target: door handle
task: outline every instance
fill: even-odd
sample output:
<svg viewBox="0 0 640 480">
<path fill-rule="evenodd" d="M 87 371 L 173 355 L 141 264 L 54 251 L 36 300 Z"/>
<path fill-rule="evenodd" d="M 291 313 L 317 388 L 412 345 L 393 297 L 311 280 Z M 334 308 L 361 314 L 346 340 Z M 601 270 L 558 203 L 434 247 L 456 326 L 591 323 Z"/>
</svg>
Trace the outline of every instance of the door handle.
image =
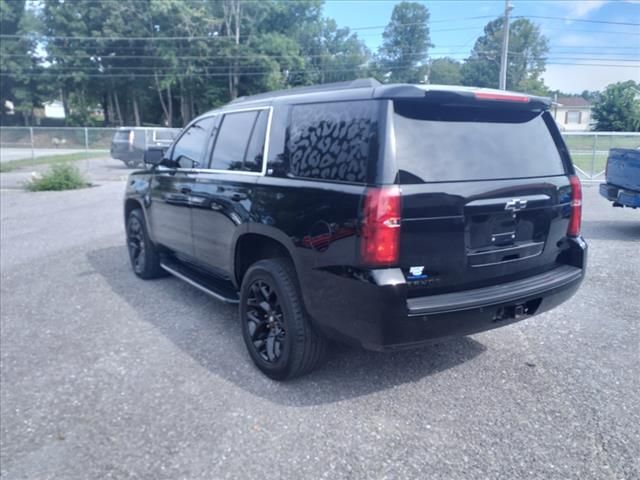
<svg viewBox="0 0 640 480">
<path fill-rule="evenodd" d="M 235 193 L 231 196 L 232 201 L 241 201 L 247 199 L 247 194 Z"/>
<path fill-rule="evenodd" d="M 190 194 L 192 192 L 191 188 L 187 187 L 182 187 L 180 191 L 184 194 Z"/>
</svg>

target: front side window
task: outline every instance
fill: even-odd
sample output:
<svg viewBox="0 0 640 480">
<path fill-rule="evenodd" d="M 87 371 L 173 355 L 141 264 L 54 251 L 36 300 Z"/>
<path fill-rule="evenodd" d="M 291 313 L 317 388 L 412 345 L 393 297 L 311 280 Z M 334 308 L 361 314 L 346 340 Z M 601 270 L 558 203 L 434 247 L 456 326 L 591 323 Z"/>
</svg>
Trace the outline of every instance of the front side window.
<svg viewBox="0 0 640 480">
<path fill-rule="evenodd" d="M 371 156 L 375 153 L 376 145 L 378 101 L 351 101 L 319 104 L 311 104 L 297 105 L 292 108 L 290 125 L 287 133 L 286 154 L 288 161 L 288 174 L 292 176 L 312 179 L 358 183 L 365 183 L 367 179 L 367 169 Z"/>
<path fill-rule="evenodd" d="M 259 172 L 262 167 L 262 154 L 264 146 L 266 126 L 266 122 L 268 114 L 267 110 L 255 110 L 242 112 L 229 113 L 224 116 L 221 123 L 213 151 L 211 168 L 218 170 L 244 171 Z"/>
<path fill-rule="evenodd" d="M 200 164 L 204 150 L 207 146 L 207 142 L 211 128 L 215 120 L 213 116 L 209 116 L 197 121 L 190 126 L 179 139 L 175 145 L 172 156 L 173 161 L 182 168 L 194 168 Z"/>
</svg>

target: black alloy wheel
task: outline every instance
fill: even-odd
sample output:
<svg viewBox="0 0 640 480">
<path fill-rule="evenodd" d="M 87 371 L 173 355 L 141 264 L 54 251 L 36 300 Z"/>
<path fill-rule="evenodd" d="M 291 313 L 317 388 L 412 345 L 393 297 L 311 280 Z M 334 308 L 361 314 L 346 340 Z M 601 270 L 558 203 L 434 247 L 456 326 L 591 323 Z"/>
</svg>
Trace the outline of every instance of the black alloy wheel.
<svg viewBox="0 0 640 480">
<path fill-rule="evenodd" d="M 253 362 L 267 376 L 276 380 L 285 380 L 306 374 L 315 368 L 323 361 L 326 351 L 326 340 L 312 326 L 311 319 L 305 309 L 293 262 L 286 258 L 271 258 L 258 261 L 249 268 L 243 277 L 240 294 L 240 316 L 243 338 Z"/>
<path fill-rule="evenodd" d="M 246 320 L 249 335 L 256 352 L 265 362 L 274 363 L 281 359 L 285 348 L 286 332 L 284 324 L 283 312 L 277 294 L 272 286 L 264 280 L 256 280 L 249 288 L 249 295 L 247 301 L 247 309 Z"/>
<path fill-rule="evenodd" d="M 131 263 L 135 273 L 139 274 L 145 270 L 146 257 L 145 256 L 145 238 L 142 224 L 137 216 L 131 216 L 127 226 L 127 242 Z"/>
<path fill-rule="evenodd" d="M 160 254 L 157 247 L 151 241 L 148 235 L 143 211 L 140 209 L 134 209 L 128 214 L 125 228 L 126 234 L 127 247 L 132 268 L 135 274 L 144 279 L 151 279 L 166 276 L 167 272 L 161 267 L 160 260 Z"/>
</svg>

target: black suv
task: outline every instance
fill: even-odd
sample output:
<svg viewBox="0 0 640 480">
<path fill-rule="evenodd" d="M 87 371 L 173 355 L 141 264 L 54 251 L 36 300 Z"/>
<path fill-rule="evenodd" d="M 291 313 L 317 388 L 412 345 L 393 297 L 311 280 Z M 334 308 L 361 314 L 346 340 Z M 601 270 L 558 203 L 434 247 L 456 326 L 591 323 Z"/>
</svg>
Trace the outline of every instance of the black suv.
<svg viewBox="0 0 640 480">
<path fill-rule="evenodd" d="M 193 120 L 166 152 L 148 149 L 145 158 L 151 169 L 132 173 L 128 181 L 124 212 L 130 257 L 135 273 L 146 280 L 168 272 L 221 300 L 239 304 L 241 332 L 254 363 L 269 377 L 285 380 L 309 371 L 322 360 L 327 339 L 338 339 L 370 349 L 385 350 L 418 345 L 437 337 L 469 334 L 498 327 L 549 310 L 572 296 L 584 277 L 587 246 L 580 235 L 581 189 L 566 147 L 548 109 L 548 99 L 494 90 L 423 85 L 383 85 L 368 79 L 348 83 L 308 87 L 242 98 Z"/>
</svg>

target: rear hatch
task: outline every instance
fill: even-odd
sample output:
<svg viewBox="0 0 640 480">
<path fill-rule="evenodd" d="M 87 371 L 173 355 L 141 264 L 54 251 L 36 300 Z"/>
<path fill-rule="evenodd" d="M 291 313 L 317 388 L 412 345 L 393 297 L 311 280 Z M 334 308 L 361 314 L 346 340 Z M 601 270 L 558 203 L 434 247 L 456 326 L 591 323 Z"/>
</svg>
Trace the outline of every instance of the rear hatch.
<svg viewBox="0 0 640 480">
<path fill-rule="evenodd" d="M 413 99 L 394 101 L 394 123 L 396 158 L 402 203 L 401 211 L 400 264 L 408 281 L 410 297 L 477 288 L 515 280 L 546 271 L 557 266 L 562 252 L 567 246 L 566 239 L 570 213 L 571 189 L 568 175 L 570 167 L 560 153 L 562 144 L 552 119 L 544 109 L 509 105 L 499 101 L 481 101 L 447 105 Z"/>
</svg>

